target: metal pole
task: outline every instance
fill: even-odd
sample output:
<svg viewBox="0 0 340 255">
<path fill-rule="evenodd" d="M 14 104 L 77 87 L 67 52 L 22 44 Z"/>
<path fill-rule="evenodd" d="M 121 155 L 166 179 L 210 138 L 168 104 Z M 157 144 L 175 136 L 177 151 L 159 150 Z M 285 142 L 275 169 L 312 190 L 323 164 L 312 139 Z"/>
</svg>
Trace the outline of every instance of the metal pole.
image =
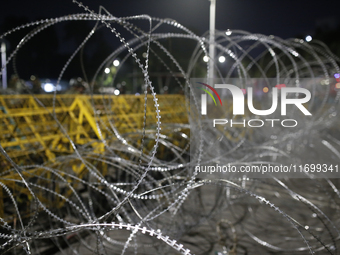
<svg viewBox="0 0 340 255">
<path fill-rule="evenodd" d="M 210 55 L 209 64 L 209 70 L 208 77 L 209 79 L 213 79 L 214 77 L 214 70 L 215 52 L 215 48 L 214 44 L 215 40 L 215 24 L 216 6 L 216 0 L 210 0 L 210 29 L 209 48 L 209 57 Z"/>
<path fill-rule="evenodd" d="M 7 76 L 6 59 L 6 44 L 3 42 L 1 45 L 1 58 L 2 62 L 1 60 L 2 66 L 1 70 L 2 76 L 2 85 L 3 89 L 7 89 Z"/>
</svg>

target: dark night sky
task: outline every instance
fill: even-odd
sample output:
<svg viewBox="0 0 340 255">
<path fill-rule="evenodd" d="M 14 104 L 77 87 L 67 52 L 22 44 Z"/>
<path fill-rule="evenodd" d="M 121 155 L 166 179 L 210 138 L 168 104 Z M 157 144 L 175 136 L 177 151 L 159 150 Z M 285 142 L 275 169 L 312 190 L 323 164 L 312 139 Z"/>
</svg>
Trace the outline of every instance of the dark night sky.
<svg viewBox="0 0 340 255">
<path fill-rule="evenodd" d="M 303 37 L 309 34 L 313 35 L 317 27 L 321 27 L 326 31 L 328 26 L 332 31 L 328 32 L 327 43 L 340 42 L 339 33 L 333 31 L 340 28 L 340 0 L 226 0 L 217 0 L 216 28 L 220 30 L 234 29 L 243 30 L 253 33 L 258 33 L 278 36 L 282 38 Z M 98 13 L 100 5 L 104 6 L 111 14 L 117 17 L 123 17 L 144 14 L 154 17 L 174 19 L 200 36 L 209 29 L 209 10 L 210 2 L 206 0 L 95 0 L 84 0 L 83 3 Z M 76 26 L 67 27 L 59 24 L 54 33 L 46 31 L 41 36 L 35 39 L 34 44 L 28 45 L 26 52 L 20 53 L 18 65 L 24 77 L 28 77 L 32 73 L 47 77 L 56 77 L 59 73 L 61 67 L 88 33 L 93 25 L 85 24 L 80 27 L 78 22 Z M 70 14 L 86 12 L 71 0 L 33 0 L 29 1 L 17 0 L 4 0 L 0 7 L 0 34 L 4 33 L 3 25 L 6 18 L 15 16 L 20 18 L 25 17 L 30 21 L 46 18 L 58 17 Z M 103 29 L 105 33 L 99 34 L 95 40 L 96 44 L 91 53 L 91 45 L 86 52 L 88 58 L 86 63 L 90 63 L 89 70 L 93 70 L 120 42 L 107 30 Z M 69 77 L 81 74 L 79 66 L 70 67 L 71 71 L 64 76 Z M 12 40 L 8 45 L 16 45 L 22 37 L 16 37 L 17 41 Z M 7 19 L 6 29 L 14 28 L 17 24 L 9 24 Z M 82 33 L 81 40 L 77 42 L 77 35 Z M 335 51 L 339 48 L 337 43 L 331 50 Z M 106 39 L 103 44 L 98 44 L 102 38 Z M 14 50 L 10 46 L 8 50 Z"/>
<path fill-rule="evenodd" d="M 313 33 L 317 24 L 326 22 L 327 24 L 336 26 L 339 22 L 340 0 L 268 0 L 217 0 L 217 23 L 216 28 L 222 30 L 229 29 L 239 29 L 248 31 L 254 33 L 273 34 L 284 38 L 293 37 L 309 33 Z M 148 14 L 151 16 L 163 18 L 172 18 L 200 35 L 207 31 L 209 26 L 209 6 L 210 2 L 207 0 L 170 0 L 100 0 L 92 1 L 86 0 L 82 2 L 94 10 L 98 10 L 99 5 L 102 5 L 115 16 L 119 17 L 140 14 Z M 10 15 L 23 16 L 28 16 L 32 21 L 41 17 L 54 17 L 74 13 L 82 12 L 84 11 L 70 0 L 47 1 L 43 0 L 26 1 L 18 0 L 7 0 L 2 3 L 0 10 L 0 23 L 2 23 L 5 17 Z"/>
</svg>

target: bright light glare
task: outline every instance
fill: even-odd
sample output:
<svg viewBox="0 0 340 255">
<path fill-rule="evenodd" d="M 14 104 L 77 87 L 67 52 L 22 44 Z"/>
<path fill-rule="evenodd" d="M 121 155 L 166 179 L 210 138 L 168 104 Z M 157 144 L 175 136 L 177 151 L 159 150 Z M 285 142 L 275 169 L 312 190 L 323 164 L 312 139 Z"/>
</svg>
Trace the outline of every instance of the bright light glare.
<svg viewBox="0 0 340 255">
<path fill-rule="evenodd" d="M 290 52 L 296 57 L 298 57 L 300 55 L 295 51 Z"/>
<path fill-rule="evenodd" d="M 51 92 L 53 92 L 55 88 L 55 86 L 51 83 L 45 83 L 43 87 L 44 91 L 48 93 Z"/>
<path fill-rule="evenodd" d="M 180 135 L 184 138 L 188 138 L 189 137 L 185 134 L 183 133 Z"/>
<path fill-rule="evenodd" d="M 339 73 L 335 73 L 334 76 L 337 80 L 338 79 L 340 78 L 340 74 Z"/>
<path fill-rule="evenodd" d="M 121 92 L 117 89 L 116 90 L 115 88 L 114 93 L 117 97 L 120 93 Z"/>
<path fill-rule="evenodd" d="M 308 35 L 305 37 L 306 42 L 310 42 L 312 40 L 312 36 Z"/>
<path fill-rule="evenodd" d="M 110 72 L 110 68 L 105 68 L 104 72 L 107 74 L 111 73 Z"/>
<path fill-rule="evenodd" d="M 219 62 L 222 63 L 224 63 L 226 59 L 224 56 L 220 56 L 219 58 Z"/>
<path fill-rule="evenodd" d="M 113 64 L 115 67 L 119 66 L 120 62 L 119 60 L 115 60 L 114 59 Z"/>
<path fill-rule="evenodd" d="M 208 56 L 204 56 L 203 59 L 204 62 L 208 62 L 209 60 Z"/>
<path fill-rule="evenodd" d="M 226 35 L 229 36 L 232 34 L 232 31 L 228 29 L 226 32 Z"/>
</svg>

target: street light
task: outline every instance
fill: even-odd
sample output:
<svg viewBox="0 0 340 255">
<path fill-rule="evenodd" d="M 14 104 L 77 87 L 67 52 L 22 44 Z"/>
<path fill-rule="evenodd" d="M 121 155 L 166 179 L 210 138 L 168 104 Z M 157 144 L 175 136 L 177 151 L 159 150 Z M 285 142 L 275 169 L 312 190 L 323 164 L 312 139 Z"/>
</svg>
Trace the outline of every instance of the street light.
<svg viewBox="0 0 340 255">
<path fill-rule="evenodd" d="M 220 56 L 219 58 L 219 62 L 222 63 L 223 63 L 227 60 L 226 59 L 224 56 Z"/>
<path fill-rule="evenodd" d="M 113 61 L 113 65 L 116 67 L 119 66 L 120 62 L 120 61 L 116 59 L 116 60 Z"/>
<path fill-rule="evenodd" d="M 312 36 L 308 35 L 305 37 L 305 41 L 308 42 L 312 41 Z"/>
</svg>

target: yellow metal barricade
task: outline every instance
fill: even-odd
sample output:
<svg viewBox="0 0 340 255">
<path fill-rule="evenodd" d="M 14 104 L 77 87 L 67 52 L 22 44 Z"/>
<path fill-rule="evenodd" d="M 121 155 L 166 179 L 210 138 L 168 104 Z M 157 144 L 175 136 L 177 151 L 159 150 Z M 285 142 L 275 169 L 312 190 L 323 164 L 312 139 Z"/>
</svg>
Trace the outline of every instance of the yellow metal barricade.
<svg viewBox="0 0 340 255">
<path fill-rule="evenodd" d="M 74 152 L 69 139 L 76 144 L 83 144 L 108 138 L 113 138 L 113 127 L 121 133 L 133 132 L 143 127 L 144 113 L 144 97 L 131 95 L 111 96 L 95 95 L 91 96 L 75 95 L 59 95 L 55 98 L 49 95 L 39 95 L 33 96 L 25 95 L 0 96 L 0 145 L 5 149 L 12 159 L 19 163 L 31 154 L 35 157 L 44 157 L 39 160 L 53 160 L 56 155 Z M 187 123 L 187 117 L 184 102 L 184 96 L 178 95 L 158 95 L 160 105 L 161 123 Z M 148 96 L 146 118 L 146 123 L 149 127 L 156 124 L 156 115 L 152 96 Z"/>
<path fill-rule="evenodd" d="M 112 96 L 94 95 L 90 96 L 82 95 L 59 95 L 55 97 L 51 95 L 2 95 L 0 99 L 0 143 L 3 148 L 17 166 L 42 165 L 53 168 L 64 163 L 55 160 L 57 156 L 70 155 L 75 152 L 73 146 L 79 146 L 90 143 L 93 155 L 103 155 L 105 151 L 105 145 L 102 141 L 111 141 L 116 139 L 116 130 L 121 134 L 135 132 L 143 129 L 144 115 L 146 115 L 146 128 L 151 129 L 156 126 L 156 114 L 152 95 L 147 97 L 146 112 L 144 114 L 145 104 L 144 96 L 126 95 Z M 157 95 L 162 123 L 188 123 L 184 95 Z M 0 182 L 9 187 L 18 200 L 27 200 L 32 199 L 29 190 L 23 185 L 19 185 L 21 177 L 13 169 L 14 165 L 6 159 L 5 155 L 0 154 Z M 43 180 L 51 178 L 51 173 L 38 166 L 25 168 L 21 174 L 26 180 L 38 176 Z M 79 160 L 75 159 L 68 161 L 68 165 L 62 167 L 66 173 L 68 171 L 82 179 L 86 166 Z M 50 201 L 38 192 L 35 194 L 46 204 L 56 205 L 60 208 L 63 203 L 59 201 Z M 3 202 L 0 198 L 0 218 L 4 213 Z M 106 166 L 100 166 L 101 174 L 105 176 Z M 0 195 L 2 199 L 5 195 L 4 190 L 0 186 Z M 55 182 L 53 188 L 57 192 L 60 188 Z M 40 186 L 52 184 L 41 181 Z"/>
</svg>

